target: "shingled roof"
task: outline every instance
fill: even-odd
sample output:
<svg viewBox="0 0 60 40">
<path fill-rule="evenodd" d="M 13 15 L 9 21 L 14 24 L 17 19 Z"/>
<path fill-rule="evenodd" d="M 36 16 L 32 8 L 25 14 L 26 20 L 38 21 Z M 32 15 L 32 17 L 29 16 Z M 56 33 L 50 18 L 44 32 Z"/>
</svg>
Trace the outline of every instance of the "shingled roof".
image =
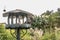
<svg viewBox="0 0 60 40">
<path fill-rule="evenodd" d="M 25 15 L 32 16 L 33 16 L 33 14 L 29 12 L 23 10 L 17 9 L 15 10 L 14 10 L 3 13 L 3 17 L 6 17 L 10 15 L 10 17 L 12 13 L 13 16 L 17 16 L 15 15 L 19 16 L 21 15 L 22 16 L 27 16 Z"/>
</svg>

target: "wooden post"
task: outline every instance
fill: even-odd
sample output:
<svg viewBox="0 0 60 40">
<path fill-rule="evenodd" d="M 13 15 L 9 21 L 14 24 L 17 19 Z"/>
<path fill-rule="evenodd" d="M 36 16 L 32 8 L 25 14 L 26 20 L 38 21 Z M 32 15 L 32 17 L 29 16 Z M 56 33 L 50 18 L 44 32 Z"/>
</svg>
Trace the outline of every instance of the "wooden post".
<svg viewBox="0 0 60 40">
<path fill-rule="evenodd" d="M 10 24 L 9 21 L 10 16 L 8 16 L 8 24 Z"/>
<path fill-rule="evenodd" d="M 24 17 L 22 17 L 23 22 L 24 24 Z"/>
<path fill-rule="evenodd" d="M 19 18 L 19 25 L 21 23 L 20 20 L 20 15 Z"/>
<path fill-rule="evenodd" d="M 11 17 L 11 24 L 13 24 L 13 14 Z"/>
<path fill-rule="evenodd" d="M 16 25 L 17 23 L 17 15 L 16 17 Z"/>
<path fill-rule="evenodd" d="M 17 40 L 20 40 L 20 31 L 21 30 L 17 29 L 17 33 L 16 37 L 17 35 Z"/>
<path fill-rule="evenodd" d="M 20 31 L 18 27 L 17 32 L 16 38 L 17 36 L 17 38 L 15 39 L 20 40 Z M 18 16 L 16 16 L 16 23 L 17 25 L 17 20 Z"/>
</svg>

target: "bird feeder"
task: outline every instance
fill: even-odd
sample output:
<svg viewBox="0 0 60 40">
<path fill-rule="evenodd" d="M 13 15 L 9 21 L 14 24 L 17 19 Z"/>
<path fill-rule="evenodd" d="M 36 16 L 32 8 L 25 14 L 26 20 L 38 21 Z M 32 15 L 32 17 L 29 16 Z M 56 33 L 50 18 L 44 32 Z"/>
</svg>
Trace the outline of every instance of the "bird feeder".
<svg viewBox="0 0 60 40">
<path fill-rule="evenodd" d="M 6 9 L 5 11 L 4 9 L 5 13 L 3 13 L 3 17 L 8 17 L 7 20 L 7 22 L 5 28 L 8 29 L 17 29 L 17 36 L 16 34 L 17 40 L 20 40 L 20 34 L 19 30 L 22 29 L 29 29 L 31 26 L 31 21 L 33 20 L 31 20 L 33 16 L 31 13 L 21 10 L 17 9 L 15 10 L 14 10 L 6 12 Z M 14 21 L 14 19 L 15 19 L 15 20 Z"/>
<path fill-rule="evenodd" d="M 29 29 L 31 26 L 31 18 L 34 16 L 30 13 L 22 10 L 17 9 L 15 10 L 14 10 L 3 13 L 3 17 L 8 17 L 7 20 L 7 22 L 5 28 L 8 29 Z"/>
</svg>

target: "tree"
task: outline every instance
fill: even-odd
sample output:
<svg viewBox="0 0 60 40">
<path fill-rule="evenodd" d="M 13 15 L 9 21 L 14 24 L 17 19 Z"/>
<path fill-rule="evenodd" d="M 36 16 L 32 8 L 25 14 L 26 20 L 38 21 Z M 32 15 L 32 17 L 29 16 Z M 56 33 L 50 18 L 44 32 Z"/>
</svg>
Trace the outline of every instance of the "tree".
<svg viewBox="0 0 60 40">
<path fill-rule="evenodd" d="M 49 29 L 49 33 L 52 26 L 52 20 L 53 22 L 52 18 L 52 14 L 53 10 L 51 11 L 48 10 L 42 14 L 41 13 L 41 17 L 45 20 L 45 25 L 44 26 L 45 28 L 43 29 Z"/>
</svg>

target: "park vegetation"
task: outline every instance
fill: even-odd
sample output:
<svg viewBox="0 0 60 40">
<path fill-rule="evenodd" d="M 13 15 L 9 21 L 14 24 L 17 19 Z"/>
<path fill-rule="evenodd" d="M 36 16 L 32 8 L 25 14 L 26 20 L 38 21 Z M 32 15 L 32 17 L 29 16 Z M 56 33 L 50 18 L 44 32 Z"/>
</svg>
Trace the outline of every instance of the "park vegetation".
<svg viewBox="0 0 60 40">
<path fill-rule="evenodd" d="M 32 21 L 32 28 L 28 29 L 26 34 L 25 36 L 21 37 L 21 40 L 60 40 L 60 8 L 58 8 L 57 11 L 54 12 L 53 10 L 50 11 L 48 10 L 40 15 L 38 16 L 35 15 L 33 20 Z M 5 29 L 4 24 L 0 24 L 0 40 L 16 40 L 16 38 L 11 35 L 10 30 L 11 29 L 7 30 L 9 29 Z M 21 29 L 21 36 L 24 34 L 24 33 L 23 34 Z M 25 32 L 27 31 L 23 30 L 23 32 Z M 12 33 L 14 31 L 13 29 Z M 13 35 L 14 35 L 14 34 L 13 33 Z"/>
</svg>

